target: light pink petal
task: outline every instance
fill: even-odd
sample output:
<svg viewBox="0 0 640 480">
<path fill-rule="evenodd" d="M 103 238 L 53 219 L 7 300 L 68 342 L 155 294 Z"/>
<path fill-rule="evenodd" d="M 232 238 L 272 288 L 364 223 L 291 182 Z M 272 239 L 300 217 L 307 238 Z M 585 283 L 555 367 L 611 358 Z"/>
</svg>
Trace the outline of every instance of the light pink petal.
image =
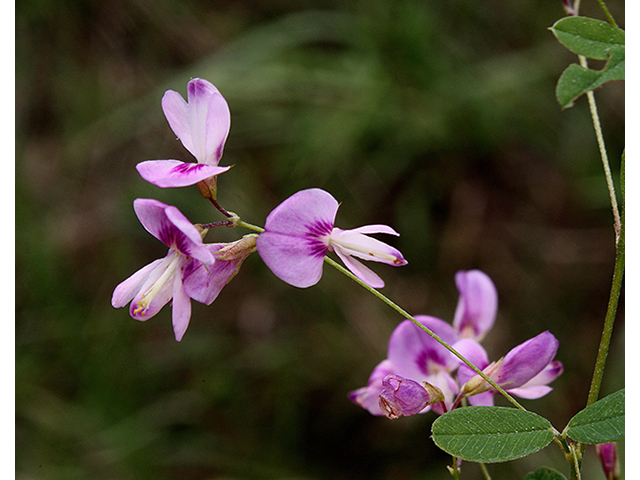
<svg viewBox="0 0 640 480">
<path fill-rule="evenodd" d="M 522 398 L 529 399 L 536 399 L 546 395 L 553 390 L 553 388 L 545 385 L 537 385 L 539 386 L 523 387 L 513 389 L 509 389 L 506 391 L 512 395 Z"/>
<path fill-rule="evenodd" d="M 459 392 L 459 387 L 457 383 L 447 371 L 440 370 L 435 373 L 427 377 L 424 381 L 425 381 L 439 388 L 442 392 L 445 398 L 444 402 L 448 410 L 450 410 L 456 397 Z M 431 409 L 438 414 L 443 414 L 444 412 L 441 403 L 431 405 Z"/>
<path fill-rule="evenodd" d="M 120 308 L 125 306 L 136 296 L 152 271 L 164 260 L 162 259 L 158 259 L 140 269 L 117 286 L 113 292 L 112 301 L 112 306 L 116 308 Z"/>
<path fill-rule="evenodd" d="M 453 344 L 453 348 L 473 364 L 481 370 L 485 369 L 490 363 L 486 352 L 482 346 L 476 341 L 469 338 L 465 338 Z M 460 385 L 464 385 L 469 380 L 477 375 L 475 371 L 460 361 L 460 367 L 458 368 L 457 377 Z"/>
<path fill-rule="evenodd" d="M 210 165 L 218 165 L 223 153 L 224 147 L 230 128 L 230 113 L 228 105 L 226 101 L 220 93 L 215 93 L 209 100 L 207 120 L 206 156 L 203 162 Z"/>
<path fill-rule="evenodd" d="M 335 250 L 341 247 L 343 255 L 349 255 L 366 260 L 384 263 L 394 266 L 402 266 L 407 264 L 407 262 L 398 250 L 383 242 L 352 230 L 342 230 L 338 228 L 333 228 L 331 235 L 331 244 Z"/>
<path fill-rule="evenodd" d="M 190 81 L 187 87 L 188 102 L 185 102 L 179 93 L 172 91 L 167 91 L 162 100 L 163 111 L 173 131 L 187 149 L 195 156 L 199 163 L 217 165 L 222 153 L 223 148 L 230 126 L 230 115 L 227 103 L 217 89 L 208 81 L 196 78 Z"/>
<path fill-rule="evenodd" d="M 453 325 L 462 337 L 473 338 L 479 341 L 493 327 L 497 312 L 498 294 L 493 282 L 486 274 L 478 270 L 459 271 L 455 277 L 456 285 L 460 293 L 459 299 L 454 318 Z"/>
<path fill-rule="evenodd" d="M 385 284 L 383 280 L 375 273 L 370 269 L 358 261 L 353 258 L 340 247 L 334 245 L 334 249 L 336 253 L 350 271 L 357 277 L 372 288 L 383 288 Z"/>
<path fill-rule="evenodd" d="M 161 188 L 180 187 L 194 185 L 199 182 L 227 171 L 230 167 L 221 167 L 199 163 L 187 163 L 176 160 L 150 160 L 139 163 L 136 167 L 143 179 Z"/>
<path fill-rule="evenodd" d="M 323 259 L 327 249 L 322 243 L 315 240 L 266 231 L 259 235 L 256 244 L 259 255 L 272 272 L 280 279 L 296 287 L 305 288 L 316 284 L 322 276 Z"/>
<path fill-rule="evenodd" d="M 288 198 L 272 211 L 268 216 L 265 223 L 265 231 L 300 237 L 321 237 L 330 235 L 333 228 L 335 218 L 339 204 L 329 193 L 323 190 L 314 188 L 300 191 Z"/>
<path fill-rule="evenodd" d="M 382 382 L 383 378 L 393 373 L 392 366 L 388 360 L 384 360 L 374 368 L 368 381 L 367 386 L 351 392 L 348 395 L 349 400 L 367 410 L 373 415 L 381 416 L 384 415 L 379 405 L 379 395 L 383 389 Z"/>
<path fill-rule="evenodd" d="M 168 277 L 148 304 L 143 302 L 148 292 L 165 273 L 167 273 L 167 269 L 175 258 L 175 253 L 170 251 L 168 255 L 164 257 L 154 270 L 152 271 L 143 285 L 132 301 L 129 309 L 131 317 L 140 321 L 145 321 L 154 316 L 167 304 L 172 297 L 173 281 L 175 274 L 175 269 L 168 273 Z"/>
<path fill-rule="evenodd" d="M 473 406 L 494 406 L 494 396 L 493 392 L 490 391 L 478 394 L 467 397 L 469 404 Z"/>
<path fill-rule="evenodd" d="M 190 299 L 183 289 L 182 278 L 180 274 L 176 274 L 173 284 L 172 320 L 172 323 L 175 337 L 177 341 L 181 341 L 188 327 L 191 314 L 191 304 Z"/>
<path fill-rule="evenodd" d="M 389 341 L 387 358 L 391 361 L 396 374 L 419 381 L 426 380 L 429 375 L 433 375 L 440 370 L 453 371 L 458 367 L 458 359 L 435 340 L 431 336 L 409 320 L 404 320 L 394 330 Z M 434 317 L 418 315 L 414 318 L 424 325 L 450 345 L 454 344 L 458 339 L 457 335 L 450 324 Z"/>
</svg>

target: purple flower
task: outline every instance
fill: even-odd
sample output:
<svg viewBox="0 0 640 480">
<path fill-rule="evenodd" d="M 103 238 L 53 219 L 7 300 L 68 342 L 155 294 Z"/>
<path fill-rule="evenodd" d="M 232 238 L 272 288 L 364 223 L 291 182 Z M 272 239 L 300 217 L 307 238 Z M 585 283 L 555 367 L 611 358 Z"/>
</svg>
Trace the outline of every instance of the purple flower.
<svg viewBox="0 0 640 480">
<path fill-rule="evenodd" d="M 171 300 L 173 305 L 172 320 L 176 340 L 181 340 L 189 324 L 191 313 L 190 299 L 209 304 L 215 299 L 225 284 L 236 274 L 243 259 L 255 249 L 255 236 L 250 236 L 232 244 L 204 245 L 202 239 L 201 231 L 191 223 L 177 208 L 152 199 L 135 199 L 134 210 L 145 229 L 168 246 L 169 250 L 164 258 L 156 260 L 135 273 L 116 287 L 112 297 L 112 305 L 117 308 L 126 306 L 130 301 L 130 315 L 135 319 L 144 321 L 154 316 Z"/>
<path fill-rule="evenodd" d="M 381 408 L 379 398 L 387 387 L 382 383 L 387 375 L 395 375 L 419 384 L 426 382 L 439 389 L 442 394 L 445 405 L 449 408 L 458 392 L 458 385 L 450 374 L 458 368 L 458 361 L 448 350 L 408 319 L 398 325 L 390 337 L 387 358 L 374 369 L 366 387 L 353 391 L 349 395 L 350 400 L 366 409 L 373 415 L 387 415 Z M 458 338 L 456 333 L 448 323 L 434 317 L 416 316 L 415 318 L 449 344 L 453 344 Z M 404 402 L 408 402 L 408 396 L 415 394 L 415 390 L 406 389 L 407 395 L 402 397 Z M 430 407 L 441 414 L 442 408 L 438 403 Z M 399 409 L 405 417 L 410 409 Z M 431 408 L 421 408 L 418 413 L 423 413 Z M 423 400 L 420 395 L 415 401 L 419 403 Z"/>
<path fill-rule="evenodd" d="M 215 198 L 215 176 L 227 170 L 231 167 L 219 167 L 218 164 L 222 156 L 224 146 L 230 127 L 230 113 L 227 103 L 218 90 L 208 81 L 197 78 L 188 82 L 187 101 L 177 92 L 169 90 L 163 96 L 162 107 L 171 128 L 187 150 L 195 157 L 198 163 L 187 163 L 176 160 L 151 160 L 139 163 L 136 168 L 144 179 L 159 187 L 178 187 L 192 185 L 204 181 L 207 187 L 212 188 Z"/>
<path fill-rule="evenodd" d="M 400 376 L 394 374 L 385 376 L 382 382 L 382 390 L 379 395 L 379 404 L 380 408 L 388 418 L 393 419 L 418 414 L 429 405 L 444 400 L 444 396 L 438 388 L 428 384 L 422 385 L 412 380 L 406 379 Z"/>
<path fill-rule="evenodd" d="M 327 192 L 320 189 L 307 189 L 294 194 L 273 210 L 266 219 L 265 231 L 259 235 L 257 242 L 258 252 L 263 260 L 276 276 L 293 286 L 305 288 L 316 284 L 321 279 L 324 255 L 329 251 L 334 251 L 352 273 L 373 288 L 381 288 L 385 284 L 379 276 L 359 262 L 356 258 L 380 262 L 395 266 L 407 265 L 406 261 L 398 250 L 365 234 L 380 233 L 399 235 L 391 227 L 384 225 L 371 225 L 349 230 L 342 230 L 333 226 L 339 203 Z"/>
<path fill-rule="evenodd" d="M 481 370 L 492 380 L 509 393 L 523 398 L 532 399 L 539 398 L 549 393 L 553 389 L 547 385 L 554 380 L 562 373 L 563 369 L 561 362 L 552 360 L 556 354 L 559 344 L 556 338 L 549 332 L 545 331 L 511 350 L 506 356 L 496 362 L 489 364 L 486 354 L 478 343 L 469 339 L 464 339 L 452 346 Z M 461 391 L 464 395 L 470 397 L 469 402 L 473 405 L 493 405 L 492 388 L 487 382 L 465 365 L 461 365 L 458 371 L 458 380 L 462 386 Z"/>
<path fill-rule="evenodd" d="M 456 285 L 460 293 L 458 304 L 454 315 L 453 326 L 462 338 L 472 338 L 479 342 L 492 327 L 496 318 L 498 298 L 497 291 L 491 279 L 484 273 L 478 270 L 458 271 L 455 277 Z"/>
</svg>

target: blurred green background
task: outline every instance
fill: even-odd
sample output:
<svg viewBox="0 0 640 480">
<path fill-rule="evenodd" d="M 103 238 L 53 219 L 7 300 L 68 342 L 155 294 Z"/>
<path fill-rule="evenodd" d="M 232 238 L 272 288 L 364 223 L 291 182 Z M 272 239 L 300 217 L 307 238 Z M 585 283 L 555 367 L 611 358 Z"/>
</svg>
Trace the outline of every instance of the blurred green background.
<svg viewBox="0 0 640 480">
<path fill-rule="evenodd" d="M 558 356 L 567 369 L 546 398 L 523 403 L 561 428 L 584 405 L 609 292 L 614 257 L 612 215 L 585 98 L 563 112 L 554 98 L 555 81 L 575 57 L 557 43 L 547 28 L 564 15 L 561 1 L 280 0 L 228 1 L 164 0 L 36 0 L 16 2 L 16 267 L 16 466 L 18 479 L 446 479 L 449 460 L 429 439 L 433 413 L 390 422 L 347 402 L 348 391 L 365 385 L 372 368 L 385 357 L 389 333 L 403 319 L 329 266 L 318 286 L 303 291 L 281 283 L 254 254 L 211 307 L 196 304 L 183 342 L 174 342 L 169 307 L 145 324 L 110 306 L 113 288 L 140 267 L 165 254 L 167 248 L 143 230 L 131 207 L 135 197 L 155 198 L 177 206 L 195 223 L 223 219 L 193 188 L 162 190 L 144 182 L 133 167 L 142 160 L 169 158 L 193 160 L 168 127 L 160 106 L 161 94 L 169 87 L 185 95 L 189 78 L 202 77 L 217 85 L 231 106 L 232 126 L 222 163 L 236 166 L 219 178 L 219 202 L 251 223 L 262 224 L 269 211 L 298 189 L 326 188 L 342 203 L 337 224 L 343 228 L 385 222 L 402 233 L 392 241 L 410 262 L 405 268 L 372 265 L 388 284 L 383 292 L 414 314 L 431 314 L 451 322 L 457 301 L 453 275 L 460 269 L 480 268 L 492 277 L 500 294 L 499 318 L 484 344 L 493 359 L 547 328 L 561 340 Z M 596 95 L 616 181 L 624 142 L 624 84 L 606 84 Z M 530 458 L 489 467 L 495 478 L 518 478 L 543 464 L 568 472 L 559 449 L 550 447 Z M 618 321 L 602 394 L 623 387 L 623 323 Z M 210 232 L 207 241 L 230 241 L 245 233 L 229 229 Z M 585 465 L 588 478 L 603 478 L 589 449 Z M 463 464 L 464 479 L 482 478 L 478 465 Z M 582 14 L 604 18 L 592 0 L 583 3 Z M 617 1 L 608 6 L 623 25 L 623 4 Z"/>
</svg>

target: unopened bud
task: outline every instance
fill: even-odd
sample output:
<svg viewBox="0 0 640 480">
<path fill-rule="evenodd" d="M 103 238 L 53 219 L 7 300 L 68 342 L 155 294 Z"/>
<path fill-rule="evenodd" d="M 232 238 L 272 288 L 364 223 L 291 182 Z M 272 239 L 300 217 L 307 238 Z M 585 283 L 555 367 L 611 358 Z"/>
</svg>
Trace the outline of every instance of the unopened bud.
<svg viewBox="0 0 640 480">
<path fill-rule="evenodd" d="M 618 480 L 620 477 L 620 468 L 617 453 L 616 442 L 611 443 L 599 444 L 595 445 L 596 452 L 600 460 L 604 474 L 607 480 Z"/>
<path fill-rule="evenodd" d="M 385 377 L 382 382 L 383 388 L 379 396 L 379 405 L 384 414 L 391 419 L 395 419 L 420 413 L 428 405 L 442 401 L 444 397 L 442 393 L 438 388 L 428 384 L 430 388 L 429 390 L 413 380 L 407 379 L 397 375 L 392 374 Z"/>
</svg>

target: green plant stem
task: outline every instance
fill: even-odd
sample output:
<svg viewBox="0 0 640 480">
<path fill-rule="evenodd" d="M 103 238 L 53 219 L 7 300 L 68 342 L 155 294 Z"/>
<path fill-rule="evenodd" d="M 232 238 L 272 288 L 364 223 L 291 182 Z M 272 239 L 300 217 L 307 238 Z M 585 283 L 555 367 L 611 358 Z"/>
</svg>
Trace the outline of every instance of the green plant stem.
<svg viewBox="0 0 640 480">
<path fill-rule="evenodd" d="M 485 480 L 491 480 L 491 477 L 487 468 L 485 464 L 481 463 L 479 464 Z"/>
<path fill-rule="evenodd" d="M 479 375 L 494 389 L 504 396 L 507 400 L 520 410 L 526 411 L 526 409 L 510 395 L 473 364 L 449 345 L 436 334 L 417 320 L 407 312 L 391 300 L 377 290 L 371 287 L 357 277 L 332 259 L 326 256 L 323 260 L 350 278 L 380 299 L 396 311 L 405 318 L 410 320 L 417 326 L 428 334 L 449 351 Z"/>
<path fill-rule="evenodd" d="M 598 3 L 603 11 L 609 22 L 610 23 L 614 26 L 618 27 L 618 26 L 615 20 L 608 9 L 604 1 L 605 0 L 597 0 Z"/>
<path fill-rule="evenodd" d="M 621 222 L 614 183 L 604 142 L 602 131 L 594 95 L 593 91 L 588 91 L 587 96 L 597 141 L 603 166 L 611 204 L 614 220 L 614 229 L 616 237 L 616 244 L 620 240 Z M 580 57 L 581 65 L 584 58 L 584 63 L 586 66 L 586 58 Z"/>
</svg>

